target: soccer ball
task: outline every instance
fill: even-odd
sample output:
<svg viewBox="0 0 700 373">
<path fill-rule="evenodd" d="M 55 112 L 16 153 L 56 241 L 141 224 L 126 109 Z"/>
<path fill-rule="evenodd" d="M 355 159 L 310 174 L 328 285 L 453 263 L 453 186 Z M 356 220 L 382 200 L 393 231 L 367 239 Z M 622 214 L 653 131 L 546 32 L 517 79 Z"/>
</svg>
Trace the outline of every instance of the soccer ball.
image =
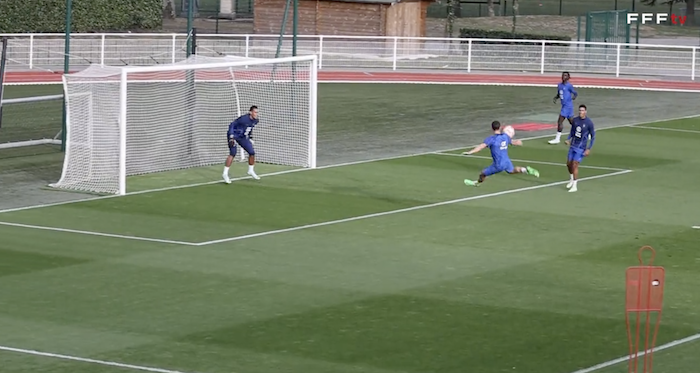
<svg viewBox="0 0 700 373">
<path fill-rule="evenodd" d="M 515 131 L 513 127 L 509 125 L 508 125 L 503 129 L 503 133 L 507 134 L 510 138 L 513 138 L 515 134 Z"/>
</svg>

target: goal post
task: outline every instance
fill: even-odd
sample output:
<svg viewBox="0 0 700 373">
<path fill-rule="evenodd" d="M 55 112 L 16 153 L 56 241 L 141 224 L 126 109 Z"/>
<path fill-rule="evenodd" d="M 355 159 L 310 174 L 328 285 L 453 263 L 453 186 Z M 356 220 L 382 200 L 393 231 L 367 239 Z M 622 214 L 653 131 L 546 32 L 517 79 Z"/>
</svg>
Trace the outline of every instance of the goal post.
<svg viewBox="0 0 700 373">
<path fill-rule="evenodd" d="M 223 164 L 228 154 L 226 134 L 228 124 L 255 105 L 259 108 L 260 121 L 253 131 L 257 163 L 310 168 L 316 168 L 317 116 L 317 59 L 316 55 L 268 59 L 257 59 L 228 56 L 212 57 L 193 55 L 186 60 L 166 65 L 121 67 L 93 65 L 82 71 L 62 76 L 67 109 L 65 158 L 61 178 L 52 187 L 92 193 L 123 195 L 127 193 L 129 176 Z M 218 169 L 211 177 L 221 176 Z"/>
</svg>

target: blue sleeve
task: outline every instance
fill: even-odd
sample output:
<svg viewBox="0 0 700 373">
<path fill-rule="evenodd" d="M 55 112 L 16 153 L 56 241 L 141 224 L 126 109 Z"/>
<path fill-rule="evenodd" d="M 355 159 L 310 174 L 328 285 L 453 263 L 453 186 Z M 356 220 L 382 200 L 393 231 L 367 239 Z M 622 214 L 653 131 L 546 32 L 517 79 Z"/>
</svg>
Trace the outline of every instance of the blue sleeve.
<svg viewBox="0 0 700 373">
<path fill-rule="evenodd" d="M 573 95 L 573 98 L 576 98 L 578 94 L 573 85 L 571 84 L 570 83 L 569 90 Z"/>
<path fill-rule="evenodd" d="M 587 149 L 591 149 L 593 146 L 595 141 L 596 133 L 593 122 L 589 120 L 589 124 L 588 122 L 589 127 L 590 139 L 590 144 Z"/>
<path fill-rule="evenodd" d="M 492 142 L 492 137 L 488 137 L 482 142 L 487 146 L 491 146 Z"/>
<path fill-rule="evenodd" d="M 571 139 L 574 135 L 576 124 L 575 120 L 574 122 L 571 126 L 570 132 L 568 136 L 567 140 L 571 140 Z"/>
<path fill-rule="evenodd" d="M 234 137 L 234 130 L 236 121 L 229 123 L 227 134 L 228 138 L 230 139 Z"/>
</svg>

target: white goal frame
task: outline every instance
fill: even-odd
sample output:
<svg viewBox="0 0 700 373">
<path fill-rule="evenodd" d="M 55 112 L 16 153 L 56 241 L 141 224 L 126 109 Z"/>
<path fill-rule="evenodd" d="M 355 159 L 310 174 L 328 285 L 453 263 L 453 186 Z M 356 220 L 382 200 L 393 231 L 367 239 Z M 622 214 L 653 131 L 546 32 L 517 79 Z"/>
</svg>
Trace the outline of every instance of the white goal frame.
<svg viewBox="0 0 700 373">
<path fill-rule="evenodd" d="M 119 80 L 119 103 L 118 126 L 119 135 L 118 176 L 118 188 L 117 195 L 127 195 L 127 152 L 128 84 L 132 81 L 128 80 L 132 74 L 187 71 L 197 71 L 197 69 L 207 69 L 246 68 L 258 65 L 266 65 L 287 64 L 295 62 L 308 62 L 309 66 L 299 67 L 304 73 L 308 72 L 309 95 L 308 100 L 308 131 L 307 168 L 317 168 L 317 116 L 318 58 L 315 54 L 290 57 L 264 59 L 233 57 L 223 62 L 211 62 L 199 63 L 199 61 L 164 65 L 113 67 L 119 71 L 110 81 L 116 83 L 117 75 Z M 72 129 L 69 114 L 66 124 L 66 143 L 65 158 L 61 178 L 57 183 L 50 185 L 61 189 L 61 184 L 66 176 L 69 168 L 69 162 L 72 145 L 70 135 Z M 70 106 L 70 97 L 68 93 L 66 77 L 63 77 L 64 92 L 68 98 L 66 106 Z M 238 88 L 234 87 L 236 91 L 236 102 L 239 112 L 247 112 L 247 108 L 240 108 Z M 203 57 L 202 60 L 217 60 L 217 57 Z M 222 140 L 226 130 L 222 127 Z M 224 157 L 221 162 L 223 168 Z M 85 171 L 90 175 L 90 170 Z M 231 80 L 236 85 L 235 80 Z"/>
</svg>

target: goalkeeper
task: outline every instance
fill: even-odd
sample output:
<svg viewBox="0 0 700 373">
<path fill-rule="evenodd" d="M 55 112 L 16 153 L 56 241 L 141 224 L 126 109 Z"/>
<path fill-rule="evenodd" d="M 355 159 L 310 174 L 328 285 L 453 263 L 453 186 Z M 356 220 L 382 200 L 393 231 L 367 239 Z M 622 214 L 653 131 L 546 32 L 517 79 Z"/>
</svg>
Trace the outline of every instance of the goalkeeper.
<svg viewBox="0 0 700 373">
<path fill-rule="evenodd" d="M 252 130 L 258 122 L 258 107 L 254 105 L 250 107 L 249 113 L 239 117 L 229 124 L 227 135 L 229 148 L 229 155 L 226 161 L 223 173 L 223 178 L 226 183 L 230 185 L 229 169 L 237 152 L 237 144 L 241 146 L 249 155 L 248 162 L 248 175 L 257 180 L 261 178 L 254 172 L 255 156 L 252 139 Z"/>
</svg>

